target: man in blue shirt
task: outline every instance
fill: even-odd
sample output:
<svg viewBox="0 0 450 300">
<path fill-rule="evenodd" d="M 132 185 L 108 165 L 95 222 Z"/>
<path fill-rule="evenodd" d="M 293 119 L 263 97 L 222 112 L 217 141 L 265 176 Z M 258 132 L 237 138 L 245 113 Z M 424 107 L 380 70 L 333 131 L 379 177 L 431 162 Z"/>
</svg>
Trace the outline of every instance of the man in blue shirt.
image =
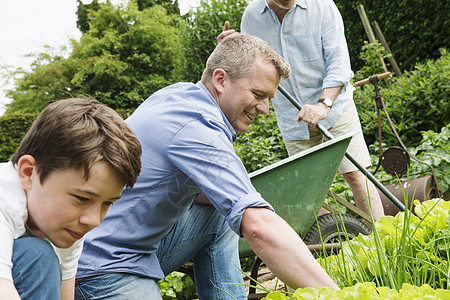
<svg viewBox="0 0 450 300">
<path fill-rule="evenodd" d="M 264 42 L 258 38 L 243 34 L 236 34 L 219 44 L 209 58 L 201 80 L 197 83 L 179 83 L 160 90 L 145 101 L 126 121 L 136 134 L 142 145 L 142 172 L 133 188 L 123 191 L 122 198 L 111 207 L 103 223 L 87 236 L 77 272 L 76 299 L 161 299 L 157 281 L 178 268 L 190 259 L 194 260 L 195 282 L 200 299 L 230 299 L 228 294 L 237 299 L 247 299 L 239 266 L 238 237 L 243 235 L 254 250 L 274 273 L 292 287 L 309 286 L 327 286 L 339 289 L 315 260 L 294 230 L 273 212 L 272 208 L 253 187 L 242 163 L 234 151 L 233 144 L 236 133 L 248 131 L 249 126 L 258 115 L 268 113 L 270 99 L 274 96 L 281 77 L 285 78 L 290 75 L 290 68 L 282 58 Z"/>
<path fill-rule="evenodd" d="M 366 167 L 371 165 L 370 155 L 365 143 L 353 97 L 354 88 L 349 82 L 353 76 L 344 31 L 344 26 L 340 13 L 332 0 L 254 0 L 246 9 L 242 17 L 241 31 L 258 37 L 264 40 L 288 62 L 292 69 L 292 75 L 281 83 L 283 87 L 300 101 L 303 109 L 299 112 L 281 93 L 277 93 L 273 101 L 278 123 L 290 156 L 323 142 L 323 136 L 315 126 L 319 121 L 334 137 L 353 132 L 355 133 L 348 150 L 357 161 Z M 368 202 L 365 197 L 369 194 L 373 216 L 376 221 L 384 214 L 381 199 L 374 185 L 366 179 L 363 173 L 345 157 L 340 166 L 339 170 L 352 189 L 355 202 L 358 207 L 369 213 Z M 226 22 L 224 30 L 218 37 L 218 41 L 234 32 Z"/>
</svg>

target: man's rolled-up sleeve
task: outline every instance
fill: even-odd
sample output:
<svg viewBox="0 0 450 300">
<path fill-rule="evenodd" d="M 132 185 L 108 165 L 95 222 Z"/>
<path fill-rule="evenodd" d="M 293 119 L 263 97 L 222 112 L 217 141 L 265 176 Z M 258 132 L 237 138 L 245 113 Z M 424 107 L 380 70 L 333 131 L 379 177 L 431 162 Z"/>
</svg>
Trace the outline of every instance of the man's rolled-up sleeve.
<svg viewBox="0 0 450 300">
<path fill-rule="evenodd" d="M 186 124 L 172 139 L 167 148 L 168 156 L 172 162 L 196 184 L 206 195 L 214 207 L 223 214 L 233 231 L 240 235 L 240 226 L 243 214 L 247 207 L 263 207 L 273 210 L 272 206 L 262 198 L 252 185 L 247 172 L 242 162 L 235 152 L 230 136 L 226 136 L 229 131 L 223 123 L 202 119 L 197 119 Z"/>
</svg>

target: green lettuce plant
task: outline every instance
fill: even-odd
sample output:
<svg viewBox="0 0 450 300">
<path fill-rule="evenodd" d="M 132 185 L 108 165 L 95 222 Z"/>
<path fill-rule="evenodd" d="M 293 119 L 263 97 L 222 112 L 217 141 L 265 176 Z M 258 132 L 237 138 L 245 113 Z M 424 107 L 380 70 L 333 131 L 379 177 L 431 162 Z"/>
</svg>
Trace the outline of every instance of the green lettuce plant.
<svg viewBox="0 0 450 300">
<path fill-rule="evenodd" d="M 386 286 L 397 290 L 405 283 L 420 286 L 427 284 L 435 289 L 442 288 L 447 289 L 449 285 L 450 231 L 450 203 L 441 199 L 434 199 L 422 202 L 415 201 L 415 215 L 410 212 L 400 212 L 395 217 L 389 216 L 383 217 L 376 223 L 376 227 L 370 236 L 361 235 L 345 244 L 337 255 L 333 255 L 323 258 L 319 258 L 319 262 L 340 286 L 352 286 L 359 282 L 373 282 L 378 286 Z"/>
<path fill-rule="evenodd" d="M 310 287 L 296 290 L 292 292 L 271 291 L 264 299 L 269 300 L 333 299 L 450 299 L 449 283 L 450 279 L 450 203 L 441 199 L 433 199 L 423 202 L 415 201 L 416 207 L 414 213 L 408 212 L 398 213 L 395 217 L 389 216 L 382 217 L 377 223 L 373 233 L 368 236 L 360 235 L 356 238 L 344 244 L 338 254 L 318 259 L 319 262 L 342 289 L 337 291 L 330 288 Z"/>
<path fill-rule="evenodd" d="M 262 299 L 269 300 L 312 300 L 316 299 L 345 300 L 363 299 L 366 300 L 380 299 L 399 300 L 425 299 L 442 300 L 450 299 L 450 290 L 438 289 L 434 290 L 428 285 L 423 285 L 419 287 L 407 284 L 404 284 L 399 291 L 385 287 L 378 287 L 373 283 L 359 283 L 351 287 L 346 287 L 339 291 L 334 290 L 330 288 L 310 287 L 302 289 L 297 289 L 294 293 L 290 294 L 283 293 L 279 291 L 275 291 L 270 293 Z"/>
<path fill-rule="evenodd" d="M 161 279 L 158 283 L 161 293 L 163 300 L 180 299 L 180 300 L 187 299 L 192 299 L 197 295 L 195 286 L 193 282 L 189 276 L 180 272 L 175 271 L 170 274 L 163 279 Z"/>
</svg>

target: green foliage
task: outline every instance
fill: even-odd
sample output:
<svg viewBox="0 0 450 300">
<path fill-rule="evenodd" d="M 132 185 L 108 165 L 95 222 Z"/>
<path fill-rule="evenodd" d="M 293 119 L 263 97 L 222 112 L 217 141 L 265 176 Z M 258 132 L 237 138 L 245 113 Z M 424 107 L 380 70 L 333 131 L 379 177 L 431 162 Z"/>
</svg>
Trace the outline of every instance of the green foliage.
<svg viewBox="0 0 450 300">
<path fill-rule="evenodd" d="M 196 295 L 196 291 L 195 286 L 193 282 L 190 277 L 182 273 L 178 272 L 173 272 L 167 276 L 163 279 L 158 282 L 161 293 L 164 300 L 176 299 L 181 300 L 187 300 L 191 299 Z"/>
<path fill-rule="evenodd" d="M 439 49 L 443 47 L 450 48 L 450 19 L 448 18 L 450 10 L 450 2 L 445 0 L 433 0 L 427 1 L 426 9 L 422 0 L 384 1 L 354 0 L 334 0 L 343 17 L 349 50 L 354 71 L 362 68 L 363 61 L 357 58 L 363 41 L 368 39 L 357 10 L 357 5 L 362 4 L 370 21 L 377 21 L 382 32 L 397 62 L 402 70 L 410 70 L 418 63 L 430 59 L 435 59 L 439 57 Z"/>
<path fill-rule="evenodd" d="M 379 42 L 371 43 L 364 41 L 364 45 L 362 46 L 360 54 L 360 58 L 364 61 L 363 67 L 356 72 L 353 79 L 354 81 L 358 81 L 369 77 L 375 74 L 385 73 L 382 65 L 382 60 L 379 58 L 386 58 L 390 56 Z"/>
<path fill-rule="evenodd" d="M 49 47 L 45 47 L 44 52 L 34 55 L 35 59 L 31 66 L 33 71 L 27 72 L 21 69 L 16 70 L 11 76 L 15 78 L 15 89 L 5 91 L 8 97 L 13 99 L 11 103 L 7 104 L 5 114 L 10 114 L 15 112 L 32 113 L 38 113 L 45 107 L 52 102 L 58 99 L 68 98 L 72 97 L 73 87 L 70 81 L 77 68 L 76 62 L 64 58 L 66 49 L 56 49 Z"/>
<path fill-rule="evenodd" d="M 447 126 L 443 128 L 439 134 L 431 130 L 422 132 L 423 138 L 419 146 L 414 149 L 410 149 L 410 152 L 420 160 L 430 165 L 432 165 L 438 178 L 439 187 L 444 194 L 450 187 L 450 124 L 447 124 Z M 415 173 L 430 172 L 429 167 L 414 160 L 413 159 L 411 167 L 411 173 Z"/>
<path fill-rule="evenodd" d="M 450 190 L 450 123 L 447 126 L 442 128 L 440 134 L 431 130 L 422 132 L 422 139 L 420 143 L 417 147 L 411 147 L 407 150 L 421 161 L 432 166 L 437 177 L 439 186 L 442 193 Z M 401 181 L 405 181 L 423 176 L 425 174 L 431 175 L 431 171 L 428 166 L 411 158 L 411 162 L 409 170 L 403 177 L 399 178 L 394 177 L 384 172 L 381 167 L 375 175 L 379 181 L 385 184 Z M 352 191 L 340 173 L 337 175 L 331 186 L 331 190 L 339 196 L 349 201 L 354 204 Z M 372 154 L 378 151 L 378 142 L 370 146 L 372 166 L 368 171 L 373 173 L 378 162 L 378 154 Z M 342 206 L 338 206 L 342 213 L 353 214 Z M 335 203 L 335 199 L 327 198 L 330 203 Z M 383 145 L 383 151 L 388 148 L 384 143 Z"/>
<path fill-rule="evenodd" d="M 439 289 L 433 290 L 430 286 L 425 284 L 419 287 L 407 284 L 404 284 L 399 291 L 385 287 L 376 287 L 374 283 L 370 282 L 365 282 L 363 283 L 358 283 L 351 287 L 346 287 L 339 291 L 334 290 L 330 288 L 310 287 L 297 289 L 293 294 L 286 294 L 276 291 L 270 293 L 262 300 L 318 300 L 327 299 L 352 300 L 356 299 L 373 300 L 377 299 L 396 300 L 428 299 L 439 300 L 445 300 L 450 298 L 450 290 Z"/>
<path fill-rule="evenodd" d="M 344 244 L 338 254 L 323 258 L 318 260 L 332 278 L 341 286 L 351 286 L 359 282 L 373 282 L 379 287 L 384 286 L 398 290 L 405 283 L 420 286 L 426 284 L 436 289 L 442 288 L 447 290 L 450 279 L 448 272 L 450 257 L 449 247 L 450 243 L 450 202 L 439 199 L 433 199 L 421 203 L 415 199 L 415 216 L 410 212 L 400 212 L 395 217 L 389 216 L 382 217 L 376 224 L 374 231 L 368 236 L 361 235 Z"/>
<path fill-rule="evenodd" d="M 450 96 L 450 54 L 446 49 L 442 49 L 440 58 L 434 61 L 430 60 L 423 64 L 416 65 L 415 70 L 407 73 L 401 78 L 393 77 L 391 89 L 380 89 L 388 112 L 403 142 L 408 146 L 416 146 L 420 141 L 420 132 L 428 130 L 438 131 L 450 122 L 450 104 L 448 100 Z M 357 106 L 363 130 L 367 143 L 371 144 L 378 140 L 378 123 L 372 84 L 356 90 L 354 94 L 354 100 Z M 398 144 L 391 127 L 382 113 L 383 142 L 390 146 Z M 380 88 L 384 83 L 380 82 Z"/>
<path fill-rule="evenodd" d="M 11 155 L 15 152 L 26 132 L 28 131 L 37 115 L 38 114 L 25 114 L 18 113 L 14 114 L 0 117 L 0 162 L 4 162 L 8 161 Z"/>
<path fill-rule="evenodd" d="M 186 16 L 186 23 L 182 27 L 180 41 L 182 45 L 181 54 L 182 67 L 177 77 L 183 81 L 196 82 L 200 79 L 206 64 L 207 59 L 216 46 L 216 37 L 222 31 L 225 21 L 229 21 L 232 29 L 239 29 L 241 17 L 248 3 L 244 0 L 201 0 L 199 7 L 189 12 Z"/>
<path fill-rule="evenodd" d="M 415 216 L 409 212 L 400 212 L 395 217 L 389 216 L 383 217 L 377 222 L 373 232 L 368 236 L 361 235 L 343 244 L 340 253 L 317 259 L 332 278 L 343 290 L 337 291 L 330 288 L 313 287 L 301 288 L 293 292 L 272 291 L 263 299 L 270 300 L 330 299 L 450 299 L 450 290 L 448 290 L 450 279 L 449 269 L 450 253 L 450 202 L 439 199 L 433 199 L 421 203 L 416 200 Z"/>
<path fill-rule="evenodd" d="M 174 82 L 174 71 L 179 65 L 179 47 L 178 38 L 180 17 L 174 14 L 168 15 L 165 9 L 160 6 L 155 6 L 140 12 L 134 2 L 130 2 L 127 7 L 116 7 L 109 3 L 101 4 L 99 10 L 90 12 L 89 30 L 82 36 L 79 42 L 72 41 L 72 52 L 68 58 L 64 58 L 62 54 L 46 53 L 40 54 L 32 66 L 32 72 L 24 73 L 21 78 L 17 80 L 15 89 L 8 91 L 7 95 L 14 100 L 7 107 L 6 113 L 21 110 L 25 112 L 38 112 L 51 102 L 59 99 L 81 95 L 89 95 L 108 105 L 114 109 L 125 108 L 135 108 L 145 99 L 156 91 Z"/>
<path fill-rule="evenodd" d="M 77 13 L 77 27 L 82 33 L 86 33 L 89 29 L 90 25 L 89 24 L 91 19 L 90 15 L 89 15 L 91 11 L 97 11 L 100 9 L 100 5 L 97 0 L 93 0 L 92 3 L 88 4 L 84 4 L 79 0 L 77 0 L 78 5 L 76 15 Z"/>
<path fill-rule="evenodd" d="M 176 27 L 179 21 L 178 17 L 174 15 L 167 15 L 166 10 L 159 6 L 155 6 L 140 12 L 131 1 L 126 9 L 117 8 L 111 5 L 105 5 L 95 14 L 89 31 L 82 36 L 79 43 L 75 45 L 71 57 L 78 62 L 77 72 L 73 77 L 72 82 L 78 93 L 92 95 L 97 99 L 115 109 L 120 108 L 135 108 L 146 98 L 156 91 L 174 82 L 173 77 L 173 69 L 177 67 L 179 62 L 178 55 L 179 47 Z"/>
<path fill-rule="evenodd" d="M 159 5 L 163 6 L 167 11 L 170 14 L 175 14 L 179 15 L 180 13 L 178 2 L 178 0 L 173 1 L 171 0 L 137 0 L 138 8 L 140 10 L 148 9 L 149 8 L 154 6 Z"/>
<path fill-rule="evenodd" d="M 266 116 L 262 116 L 252 122 L 247 133 L 239 133 L 234 144 L 236 152 L 241 159 L 248 172 L 251 172 L 276 162 L 287 157 L 287 152 L 280 132 L 277 123 L 275 114 L 271 105 L 269 114 Z"/>
</svg>

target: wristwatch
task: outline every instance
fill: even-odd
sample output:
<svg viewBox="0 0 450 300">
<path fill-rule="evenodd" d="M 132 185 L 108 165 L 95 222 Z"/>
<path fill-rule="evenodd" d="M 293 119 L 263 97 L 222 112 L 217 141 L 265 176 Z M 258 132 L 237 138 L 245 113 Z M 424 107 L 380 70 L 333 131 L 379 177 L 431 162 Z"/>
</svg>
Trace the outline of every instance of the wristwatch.
<svg viewBox="0 0 450 300">
<path fill-rule="evenodd" d="M 321 102 L 326 106 L 330 108 L 332 107 L 333 103 L 333 101 L 331 99 L 327 98 L 322 98 L 317 101 L 320 102 Z"/>
</svg>

